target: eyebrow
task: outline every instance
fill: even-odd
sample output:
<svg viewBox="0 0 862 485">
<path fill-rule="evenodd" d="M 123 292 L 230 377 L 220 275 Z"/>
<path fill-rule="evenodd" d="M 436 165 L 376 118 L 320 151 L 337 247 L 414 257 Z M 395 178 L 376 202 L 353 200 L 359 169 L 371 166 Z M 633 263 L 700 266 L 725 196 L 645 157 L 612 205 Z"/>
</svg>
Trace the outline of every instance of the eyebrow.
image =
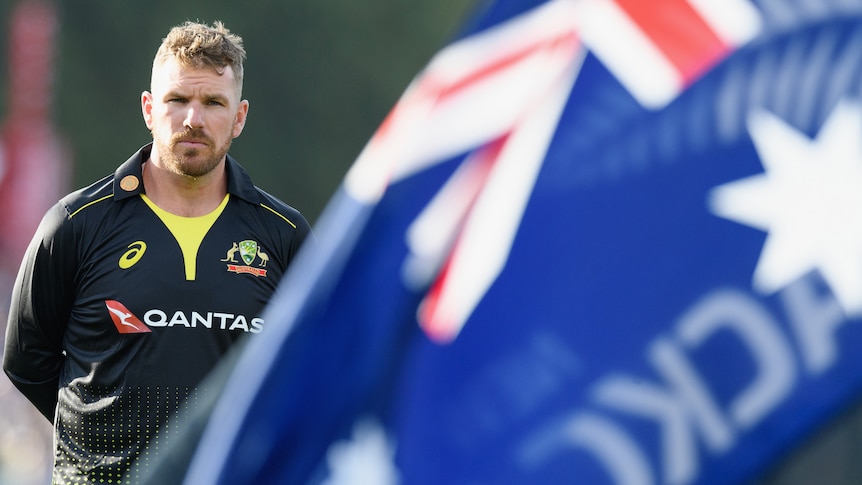
<svg viewBox="0 0 862 485">
<path fill-rule="evenodd" d="M 206 101 L 215 101 L 227 104 L 229 101 L 229 97 L 225 95 L 221 94 L 204 94 L 203 98 L 205 102 Z M 177 90 L 169 90 L 164 95 L 163 99 L 168 99 L 177 98 L 188 99 L 194 96 L 192 96 Z"/>
</svg>

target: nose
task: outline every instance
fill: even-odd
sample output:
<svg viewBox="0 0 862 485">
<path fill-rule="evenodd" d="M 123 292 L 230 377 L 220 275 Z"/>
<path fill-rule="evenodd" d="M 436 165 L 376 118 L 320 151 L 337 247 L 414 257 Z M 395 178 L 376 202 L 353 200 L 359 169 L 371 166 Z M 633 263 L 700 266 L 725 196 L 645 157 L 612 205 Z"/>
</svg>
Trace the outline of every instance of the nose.
<svg viewBox="0 0 862 485">
<path fill-rule="evenodd" d="M 186 115 L 183 121 L 183 126 L 190 128 L 198 128 L 203 125 L 203 121 L 202 116 L 203 110 L 199 107 L 190 105 L 187 109 Z"/>
</svg>

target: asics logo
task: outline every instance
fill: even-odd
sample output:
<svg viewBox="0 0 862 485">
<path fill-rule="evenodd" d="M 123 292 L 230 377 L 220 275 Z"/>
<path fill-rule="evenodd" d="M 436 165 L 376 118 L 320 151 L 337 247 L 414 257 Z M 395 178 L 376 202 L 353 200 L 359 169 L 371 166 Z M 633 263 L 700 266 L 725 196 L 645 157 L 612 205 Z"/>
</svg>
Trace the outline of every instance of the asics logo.
<svg viewBox="0 0 862 485">
<path fill-rule="evenodd" d="M 135 241 L 128 246 L 128 250 L 119 258 L 119 267 L 124 270 L 129 268 L 136 264 L 141 259 L 145 252 L 147 247 L 143 241 Z"/>
</svg>

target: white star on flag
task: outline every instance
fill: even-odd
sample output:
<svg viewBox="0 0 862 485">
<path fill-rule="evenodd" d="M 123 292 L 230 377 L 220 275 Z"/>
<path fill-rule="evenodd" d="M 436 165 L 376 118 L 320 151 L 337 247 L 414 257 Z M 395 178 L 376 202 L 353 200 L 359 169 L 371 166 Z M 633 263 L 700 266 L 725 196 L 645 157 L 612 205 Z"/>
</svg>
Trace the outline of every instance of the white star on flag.
<svg viewBox="0 0 862 485">
<path fill-rule="evenodd" d="M 814 269 L 819 271 L 848 315 L 862 315 L 862 135 L 862 107 L 856 102 L 842 101 L 832 112 L 815 138 L 811 139 L 772 114 L 762 111 L 751 113 L 748 122 L 749 130 L 764 168 L 764 173 L 719 186 L 711 192 L 709 204 L 713 214 L 768 232 L 754 273 L 753 285 L 756 290 L 767 294 L 777 291 Z"/>
<path fill-rule="evenodd" d="M 394 462 L 394 445 L 388 437 L 382 426 L 376 421 L 365 419 L 354 425 L 352 440 L 336 442 L 327 452 L 327 462 L 329 466 L 330 475 L 322 485 L 397 485 L 399 481 L 399 474 Z"/>
</svg>

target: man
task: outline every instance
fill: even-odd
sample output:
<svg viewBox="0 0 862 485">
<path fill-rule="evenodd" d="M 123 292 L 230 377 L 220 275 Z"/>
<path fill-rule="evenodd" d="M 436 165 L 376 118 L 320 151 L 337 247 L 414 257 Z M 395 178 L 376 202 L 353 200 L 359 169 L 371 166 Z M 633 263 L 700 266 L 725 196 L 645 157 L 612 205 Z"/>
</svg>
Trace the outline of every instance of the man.
<svg viewBox="0 0 862 485">
<path fill-rule="evenodd" d="M 309 224 L 297 211 L 254 186 L 244 169 L 227 153 L 233 139 L 241 135 L 250 105 L 241 98 L 245 52 L 240 38 L 218 22 L 211 26 L 189 22 L 172 29 L 159 47 L 152 69 L 151 91 L 141 94 L 142 114 L 153 139 L 108 177 L 65 197 L 46 214 L 24 258 L 12 295 L 3 368 L 17 388 L 55 425 L 54 484 L 135 483 L 172 435 L 177 435 L 194 404 L 207 400 L 208 390 L 199 385 L 210 369 L 244 335 L 267 332 L 261 313 L 288 266 L 310 232 Z"/>
</svg>

